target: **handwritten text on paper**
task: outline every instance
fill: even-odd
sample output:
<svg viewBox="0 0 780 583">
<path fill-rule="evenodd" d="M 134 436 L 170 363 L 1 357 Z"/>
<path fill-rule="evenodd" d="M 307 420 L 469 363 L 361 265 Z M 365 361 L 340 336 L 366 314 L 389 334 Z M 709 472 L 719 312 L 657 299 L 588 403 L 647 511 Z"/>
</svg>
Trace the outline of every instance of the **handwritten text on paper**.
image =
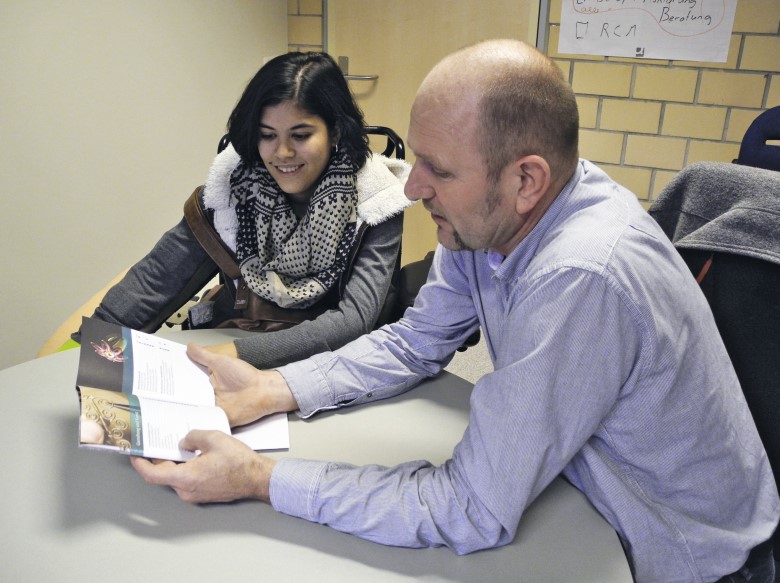
<svg viewBox="0 0 780 583">
<path fill-rule="evenodd" d="M 727 61 L 729 44 L 737 0 L 563 0 L 558 52 L 566 54 L 583 54 L 661 59 L 723 62 Z"/>
</svg>

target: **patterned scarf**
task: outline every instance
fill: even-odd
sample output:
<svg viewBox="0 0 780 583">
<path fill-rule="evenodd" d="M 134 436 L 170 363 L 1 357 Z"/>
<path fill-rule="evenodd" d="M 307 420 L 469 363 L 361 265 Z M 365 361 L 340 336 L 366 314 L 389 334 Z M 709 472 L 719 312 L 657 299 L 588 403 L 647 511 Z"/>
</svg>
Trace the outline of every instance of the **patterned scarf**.
<svg viewBox="0 0 780 583">
<path fill-rule="evenodd" d="M 299 221 L 287 199 L 265 167 L 258 165 L 248 166 L 242 160 L 230 175 L 231 195 L 235 201 L 238 226 L 236 245 L 237 260 L 245 282 L 254 293 L 284 308 L 307 308 L 321 299 L 338 279 L 347 266 L 350 251 L 355 239 L 357 215 L 357 196 L 355 172 L 348 156 L 343 149 L 333 156 L 310 201 L 305 215 Z"/>
</svg>

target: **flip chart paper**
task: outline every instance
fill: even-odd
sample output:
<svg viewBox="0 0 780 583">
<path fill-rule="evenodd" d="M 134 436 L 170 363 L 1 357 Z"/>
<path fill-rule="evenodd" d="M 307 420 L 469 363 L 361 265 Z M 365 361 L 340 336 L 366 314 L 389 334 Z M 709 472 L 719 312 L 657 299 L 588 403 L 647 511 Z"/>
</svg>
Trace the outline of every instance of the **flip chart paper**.
<svg viewBox="0 0 780 583">
<path fill-rule="evenodd" d="M 726 62 L 737 0 L 562 0 L 562 9 L 558 53 L 581 54 L 671 60 Z"/>
</svg>

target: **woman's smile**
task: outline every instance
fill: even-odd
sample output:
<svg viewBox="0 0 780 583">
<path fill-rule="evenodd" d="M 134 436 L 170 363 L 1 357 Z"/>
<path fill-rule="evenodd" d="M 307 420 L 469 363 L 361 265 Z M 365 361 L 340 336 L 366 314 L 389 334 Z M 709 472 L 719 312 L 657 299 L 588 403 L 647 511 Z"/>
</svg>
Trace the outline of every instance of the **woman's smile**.
<svg viewBox="0 0 780 583">
<path fill-rule="evenodd" d="M 302 165 L 289 166 L 275 165 L 278 170 L 284 174 L 289 174 L 293 173 L 302 167 L 304 165 L 300 164 Z"/>
</svg>

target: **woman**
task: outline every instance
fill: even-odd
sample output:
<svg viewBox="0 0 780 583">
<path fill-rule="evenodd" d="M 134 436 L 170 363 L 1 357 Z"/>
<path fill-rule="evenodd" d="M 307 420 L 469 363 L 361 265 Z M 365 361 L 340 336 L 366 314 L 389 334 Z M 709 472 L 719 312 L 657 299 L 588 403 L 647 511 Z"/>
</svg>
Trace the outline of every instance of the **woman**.
<svg viewBox="0 0 780 583">
<path fill-rule="evenodd" d="M 190 312 L 190 327 L 238 326 L 249 329 L 272 330 L 211 349 L 240 357 L 259 368 L 272 367 L 336 348 L 370 330 L 380 321 L 400 248 L 403 209 L 410 204 L 402 192 L 409 166 L 400 161 L 370 155 L 363 117 L 337 64 L 324 53 L 288 53 L 270 60 L 251 80 L 228 120 L 229 145 L 215 159 L 203 188 L 196 191 L 201 207 L 222 243 L 230 249 L 240 267 L 240 278 L 224 277 L 225 287 Z M 188 221 L 183 219 L 104 296 L 93 317 L 146 331 L 154 331 L 217 273 L 217 266 L 198 241 Z M 245 314 L 235 308 L 237 283 L 274 313 L 287 313 L 298 323 L 277 331 L 279 323 L 248 322 Z"/>
</svg>

